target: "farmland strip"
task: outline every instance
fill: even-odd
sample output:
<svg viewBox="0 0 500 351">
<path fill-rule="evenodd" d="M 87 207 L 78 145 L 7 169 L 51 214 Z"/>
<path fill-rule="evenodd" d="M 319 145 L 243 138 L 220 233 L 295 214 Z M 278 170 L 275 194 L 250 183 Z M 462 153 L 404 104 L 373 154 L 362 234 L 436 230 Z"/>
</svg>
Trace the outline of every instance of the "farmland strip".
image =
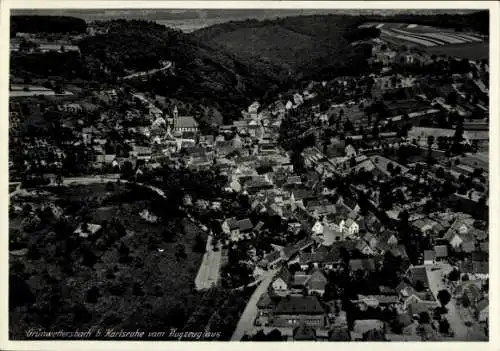
<svg viewBox="0 0 500 351">
<path fill-rule="evenodd" d="M 403 35 L 390 31 L 385 30 L 381 30 L 382 34 L 399 39 L 407 41 L 412 42 L 429 47 L 433 46 L 437 45 L 433 42 L 429 40 L 424 40 L 416 37 Z"/>
<path fill-rule="evenodd" d="M 475 37 L 471 35 L 463 34 L 455 34 L 454 32 L 453 36 L 464 40 L 475 42 L 482 42 L 483 40 L 479 38 Z"/>
<path fill-rule="evenodd" d="M 437 45 L 444 45 L 445 43 L 444 41 L 436 39 L 437 38 L 428 37 L 424 35 L 421 33 L 417 34 L 401 30 L 397 29 L 392 29 L 399 34 L 407 36 L 416 38 L 421 40 L 425 40 L 433 43 Z"/>
<path fill-rule="evenodd" d="M 464 43 L 464 41 L 453 38 L 451 35 L 438 33 L 422 33 L 421 35 L 426 37 L 435 38 L 441 40 L 442 40 L 447 43 L 454 44 L 459 44 Z"/>
</svg>

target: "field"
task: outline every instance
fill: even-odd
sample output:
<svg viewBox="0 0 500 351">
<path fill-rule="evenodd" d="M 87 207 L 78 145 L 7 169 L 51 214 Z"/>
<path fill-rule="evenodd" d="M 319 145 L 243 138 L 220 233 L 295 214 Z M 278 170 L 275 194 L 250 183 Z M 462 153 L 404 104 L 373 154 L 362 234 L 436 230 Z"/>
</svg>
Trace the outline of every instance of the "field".
<svg viewBox="0 0 500 351">
<path fill-rule="evenodd" d="M 464 48 L 472 45 L 469 50 L 473 50 L 477 46 L 487 46 L 483 39 L 478 35 L 474 33 L 470 33 L 456 32 L 449 29 L 444 29 L 440 28 L 413 24 L 397 23 L 365 23 L 359 27 L 375 27 L 381 30 L 381 38 L 393 42 L 399 42 L 426 48 L 443 48 L 452 45 L 463 45 Z M 460 50 L 456 50 L 455 54 L 461 54 Z M 446 53 L 449 55 L 454 55 Z"/>
<path fill-rule="evenodd" d="M 10 326 L 11 338 L 24 339 L 24 331 L 31 328 L 75 330 L 98 325 L 113 328 L 162 330 L 169 327 L 180 327 L 193 312 L 199 295 L 193 291 L 194 279 L 203 254 L 192 251 L 197 234 L 204 235 L 192 223 L 180 218 L 172 218 L 171 222 L 147 223 L 138 213 L 144 209 L 161 209 L 161 203 L 154 205 L 154 196 L 143 190 L 130 190 L 127 185 L 115 186 L 93 185 L 64 188 L 53 195 L 52 202 L 60 206 L 71 220 L 66 224 L 60 219 L 43 217 L 42 224 L 26 232 L 20 216 L 12 219 L 10 234 L 11 244 L 15 241 L 17 249 L 23 246 L 30 250 L 27 256 L 11 258 L 11 297 L 21 292 L 33 298 L 19 302 L 11 300 Z M 86 239 L 70 234 L 80 222 L 79 217 L 86 218 L 88 222 L 102 225 L 103 230 Z M 180 246 L 184 254 L 179 255 Z"/>
</svg>

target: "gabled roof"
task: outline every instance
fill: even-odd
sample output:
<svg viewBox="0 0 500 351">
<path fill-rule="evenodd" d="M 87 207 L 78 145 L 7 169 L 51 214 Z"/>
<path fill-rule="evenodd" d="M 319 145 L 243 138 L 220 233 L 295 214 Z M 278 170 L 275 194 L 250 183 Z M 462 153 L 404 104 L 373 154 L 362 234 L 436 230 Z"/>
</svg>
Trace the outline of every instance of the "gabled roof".
<svg viewBox="0 0 500 351">
<path fill-rule="evenodd" d="M 410 267 L 408 270 L 408 277 L 413 285 L 415 285 L 417 281 L 421 281 L 422 282 L 424 287 L 427 288 L 429 287 L 429 283 L 426 268 L 423 266 L 419 266 L 417 267 Z"/>
<path fill-rule="evenodd" d="M 291 282 L 292 276 L 289 270 L 285 267 L 283 267 L 277 276 L 276 277 L 275 281 L 276 280 L 279 278 L 280 278 L 287 284 L 289 284 Z"/>
<path fill-rule="evenodd" d="M 293 285 L 296 286 L 305 286 L 307 283 L 310 277 L 310 275 L 306 274 L 303 272 L 296 272 L 293 279 Z"/>
<path fill-rule="evenodd" d="M 349 331 L 348 328 L 344 328 L 336 327 L 330 331 L 329 332 L 329 336 L 328 340 L 331 341 L 352 341 L 351 336 Z"/>
<path fill-rule="evenodd" d="M 462 251 L 467 252 L 465 253 L 470 253 L 476 250 L 476 243 L 473 241 L 464 241 L 463 243 L 462 241 L 461 247 Z"/>
<path fill-rule="evenodd" d="M 372 272 L 376 270 L 374 260 L 370 258 L 371 259 L 358 259 L 350 260 L 349 263 L 351 270 L 352 271 L 361 270 L 366 271 L 370 271 Z"/>
<path fill-rule="evenodd" d="M 448 247 L 445 245 L 438 245 L 434 247 L 434 251 L 435 251 L 437 259 L 438 258 L 443 258 L 448 257 Z"/>
<path fill-rule="evenodd" d="M 327 279 L 324 274 L 321 271 L 317 270 L 313 273 L 312 273 L 306 284 L 309 289 L 314 290 L 323 290 L 325 287 L 327 283 Z"/>
<path fill-rule="evenodd" d="M 489 300 L 490 299 L 486 298 L 482 300 L 476 305 L 476 310 L 480 312 L 484 310 L 489 308 Z"/>
<path fill-rule="evenodd" d="M 483 251 L 473 251 L 471 257 L 473 262 L 474 261 L 488 261 L 489 257 L 489 254 Z"/>
<path fill-rule="evenodd" d="M 424 261 L 433 260 L 436 258 L 436 254 L 434 250 L 425 250 L 424 253 Z"/>
<path fill-rule="evenodd" d="M 239 221 L 238 222 L 238 226 L 240 231 L 248 231 L 252 229 L 253 227 L 253 225 L 250 219 L 243 219 Z"/>
<path fill-rule="evenodd" d="M 287 314 L 300 315 L 315 315 L 324 314 L 324 310 L 316 296 L 288 296 L 281 299 L 277 306 L 274 309 L 273 313 L 277 315 Z"/>
<path fill-rule="evenodd" d="M 267 263 L 271 263 L 276 261 L 277 260 L 281 257 L 281 253 L 278 251 L 273 251 L 273 252 L 264 256 L 263 260 L 267 262 Z"/>
<path fill-rule="evenodd" d="M 235 217 L 227 219 L 226 220 L 227 224 L 230 230 L 233 230 L 239 228 L 238 223 L 238 222 Z"/>
<path fill-rule="evenodd" d="M 306 325 L 305 323 L 301 323 L 301 325 L 300 325 L 293 330 L 293 336 L 294 340 L 299 341 L 315 340 L 316 338 L 316 333 L 315 329 L 311 327 Z"/>
<path fill-rule="evenodd" d="M 177 119 L 176 123 L 176 127 L 179 128 L 197 128 L 198 126 L 198 124 L 196 120 L 191 116 L 179 116 Z"/>
<path fill-rule="evenodd" d="M 264 292 L 259 299 L 257 303 L 257 307 L 260 308 L 267 308 L 275 306 L 269 295 L 267 292 Z"/>
</svg>

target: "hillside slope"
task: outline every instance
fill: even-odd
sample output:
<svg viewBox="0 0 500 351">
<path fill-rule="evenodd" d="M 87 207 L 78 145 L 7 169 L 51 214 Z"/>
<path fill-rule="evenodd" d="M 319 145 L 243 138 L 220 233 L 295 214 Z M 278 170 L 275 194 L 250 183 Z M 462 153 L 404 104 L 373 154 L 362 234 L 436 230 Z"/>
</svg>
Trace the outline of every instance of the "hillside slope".
<svg viewBox="0 0 500 351">
<path fill-rule="evenodd" d="M 362 72 L 364 59 L 369 52 L 349 45 L 348 34 L 355 29 L 359 21 L 358 17 L 334 15 L 312 15 L 281 18 L 262 21 L 252 20 L 224 23 L 195 31 L 192 35 L 213 47 L 225 50 L 239 57 L 251 57 L 265 61 L 282 68 L 292 74 L 295 79 L 310 78 L 319 78 L 323 75 L 337 74 L 342 68 L 355 64 L 358 70 Z M 355 57 L 360 59 L 350 63 L 350 59 Z M 333 66 L 339 68 L 339 70 L 332 70 Z"/>
<path fill-rule="evenodd" d="M 174 63 L 174 68 L 170 74 L 158 73 L 145 82 L 138 81 L 131 83 L 136 88 L 187 101 L 196 100 L 205 105 L 214 107 L 230 119 L 236 118 L 242 107 L 251 102 L 252 99 L 265 93 L 267 87 L 281 84 L 286 78 L 280 68 L 264 62 L 241 59 L 218 49 L 206 45 L 196 38 L 151 22 L 118 20 L 110 22 L 108 33 L 84 39 L 79 44 L 81 52 L 90 67 L 101 71 L 115 79 L 125 74 L 127 70 L 138 71 L 159 67 L 161 60 L 168 60 Z"/>
</svg>

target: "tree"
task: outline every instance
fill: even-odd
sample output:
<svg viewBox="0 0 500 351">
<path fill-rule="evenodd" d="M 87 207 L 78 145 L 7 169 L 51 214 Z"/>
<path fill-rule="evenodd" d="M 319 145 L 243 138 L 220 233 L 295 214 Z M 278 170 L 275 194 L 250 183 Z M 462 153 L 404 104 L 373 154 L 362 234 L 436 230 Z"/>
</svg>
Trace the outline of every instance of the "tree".
<svg viewBox="0 0 500 351">
<path fill-rule="evenodd" d="M 470 305 L 471 304 L 469 299 L 467 295 L 465 293 L 462 297 L 461 302 L 462 302 L 462 306 L 466 308 L 468 308 Z"/>
<path fill-rule="evenodd" d="M 444 318 L 439 321 L 439 332 L 445 334 L 449 333 L 450 325 L 447 319 L 445 318 Z"/>
<path fill-rule="evenodd" d="M 455 267 L 448 275 L 448 279 L 451 281 L 456 281 L 460 278 L 460 274 L 458 270 Z"/>
<path fill-rule="evenodd" d="M 430 323 L 431 320 L 430 317 L 429 313 L 425 312 L 421 312 L 419 315 L 419 323 L 422 324 Z"/>
<path fill-rule="evenodd" d="M 415 288 L 417 292 L 421 292 L 421 291 L 425 290 L 425 287 L 422 281 L 421 280 L 417 280 L 415 283 Z"/>
<path fill-rule="evenodd" d="M 31 290 L 29 286 L 26 282 L 21 276 L 17 275 L 11 274 L 9 278 L 9 305 L 11 309 L 21 306 L 26 305 L 30 305 L 36 301 L 36 297 Z"/>
<path fill-rule="evenodd" d="M 392 162 L 389 162 L 387 165 L 387 171 L 392 174 L 393 170 L 394 170 L 394 166 Z"/>
<path fill-rule="evenodd" d="M 187 257 L 186 251 L 184 245 L 180 244 L 179 243 L 176 247 L 176 251 L 175 256 L 177 260 L 184 259 Z"/>
<path fill-rule="evenodd" d="M 451 296 L 448 290 L 443 289 L 438 292 L 437 297 L 442 306 L 443 307 L 444 307 L 450 302 L 451 298 Z"/>
<path fill-rule="evenodd" d="M 95 287 L 93 287 L 87 291 L 86 297 L 86 301 L 90 303 L 97 303 L 99 296 L 100 298 L 100 293 L 98 288 L 94 286 Z"/>
<path fill-rule="evenodd" d="M 193 251 L 196 252 L 200 253 L 204 253 L 206 248 L 205 242 L 203 239 L 203 238 L 200 233 L 198 233 L 195 238 L 195 242 L 193 246 Z"/>
</svg>

